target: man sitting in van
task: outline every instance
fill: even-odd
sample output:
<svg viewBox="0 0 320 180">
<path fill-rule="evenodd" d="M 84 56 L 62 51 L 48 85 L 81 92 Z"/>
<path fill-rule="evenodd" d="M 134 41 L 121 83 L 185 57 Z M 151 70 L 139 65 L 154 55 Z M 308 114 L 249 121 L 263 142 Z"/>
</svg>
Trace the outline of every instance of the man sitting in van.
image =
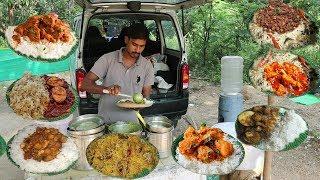
<svg viewBox="0 0 320 180">
<path fill-rule="evenodd" d="M 134 111 L 130 110 L 122 109 L 116 106 L 116 102 L 122 98 L 116 95 L 120 93 L 132 95 L 135 93 L 142 93 L 145 98 L 149 97 L 152 89 L 151 88 L 154 82 L 154 78 L 153 67 L 150 61 L 146 60 L 141 54 L 145 47 L 148 36 L 148 29 L 142 24 L 138 23 L 136 24 L 132 24 L 127 30 L 125 38 L 125 46 L 118 50 L 105 54 L 97 60 L 92 68 L 88 73 L 84 79 L 81 89 L 90 93 L 103 94 L 99 100 L 98 114 L 105 118 L 106 123 L 111 123 L 119 121 L 136 121 L 136 116 Z M 95 82 L 99 79 L 103 79 L 103 84 L 98 86 Z M 104 94 L 105 90 L 109 90 L 109 94 Z"/>
</svg>

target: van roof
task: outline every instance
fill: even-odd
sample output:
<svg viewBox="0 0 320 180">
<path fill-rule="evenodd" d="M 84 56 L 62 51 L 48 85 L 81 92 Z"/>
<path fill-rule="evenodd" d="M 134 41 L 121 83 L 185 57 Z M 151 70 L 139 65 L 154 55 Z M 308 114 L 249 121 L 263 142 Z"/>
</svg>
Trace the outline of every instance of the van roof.
<svg viewBox="0 0 320 180">
<path fill-rule="evenodd" d="M 199 5 L 202 5 L 209 2 L 212 2 L 212 0 L 140 0 L 137 2 L 141 2 L 141 6 L 151 6 L 153 5 L 158 7 L 160 6 L 164 7 L 168 9 L 179 9 L 184 8 L 184 9 Z M 125 5 L 129 2 L 133 2 L 132 1 L 126 0 L 75 0 L 77 4 L 83 7 L 84 8 L 89 8 L 100 7 L 109 6 L 107 7 L 114 6 Z"/>
</svg>

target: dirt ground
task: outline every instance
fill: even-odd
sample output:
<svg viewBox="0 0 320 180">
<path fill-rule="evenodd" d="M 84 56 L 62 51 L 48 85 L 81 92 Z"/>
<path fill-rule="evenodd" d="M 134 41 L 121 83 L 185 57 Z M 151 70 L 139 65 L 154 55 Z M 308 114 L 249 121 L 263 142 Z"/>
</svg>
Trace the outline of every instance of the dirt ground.
<svg viewBox="0 0 320 180">
<path fill-rule="evenodd" d="M 310 106 L 306 106 L 295 103 L 289 99 L 281 98 L 277 98 L 276 105 L 277 105 L 293 109 L 307 121 L 310 132 L 307 141 L 302 145 L 296 149 L 285 152 L 278 152 L 273 154 L 272 173 L 272 180 L 318 180 L 320 176 L 320 122 L 319 124 L 320 116 L 320 104 Z M 187 114 L 198 124 L 204 122 L 208 125 L 212 125 L 218 122 L 218 106 L 220 87 L 215 86 L 207 82 L 199 80 L 191 80 L 190 87 L 190 93 L 189 106 Z M 244 101 L 244 109 L 250 108 L 256 105 L 267 105 L 267 96 L 264 94 L 256 90 L 251 86 L 245 85 L 243 89 Z M 178 122 L 177 133 L 182 132 L 188 127 L 187 123 L 182 119 Z"/>
</svg>

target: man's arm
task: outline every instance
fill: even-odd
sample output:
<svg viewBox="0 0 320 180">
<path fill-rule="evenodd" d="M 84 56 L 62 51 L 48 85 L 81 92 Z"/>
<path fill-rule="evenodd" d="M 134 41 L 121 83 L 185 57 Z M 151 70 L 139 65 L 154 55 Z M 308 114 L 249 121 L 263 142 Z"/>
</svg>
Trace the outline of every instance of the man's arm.
<svg viewBox="0 0 320 180">
<path fill-rule="evenodd" d="M 94 82 L 100 78 L 97 75 L 90 71 L 89 72 L 85 77 L 81 86 L 81 91 L 86 91 L 90 93 L 101 94 L 103 94 L 103 90 L 106 89 L 108 90 L 110 95 L 117 95 L 120 91 L 120 86 L 116 85 L 114 85 L 107 87 L 98 85 Z"/>
<path fill-rule="evenodd" d="M 151 93 L 152 89 L 151 85 L 147 86 L 144 86 L 142 90 L 143 97 L 148 98 L 149 98 Z"/>
<path fill-rule="evenodd" d="M 152 91 L 152 86 L 154 83 L 154 69 L 152 63 L 149 61 L 148 60 L 146 67 L 146 71 L 144 83 L 142 90 L 142 93 L 145 98 L 149 98 Z"/>
</svg>

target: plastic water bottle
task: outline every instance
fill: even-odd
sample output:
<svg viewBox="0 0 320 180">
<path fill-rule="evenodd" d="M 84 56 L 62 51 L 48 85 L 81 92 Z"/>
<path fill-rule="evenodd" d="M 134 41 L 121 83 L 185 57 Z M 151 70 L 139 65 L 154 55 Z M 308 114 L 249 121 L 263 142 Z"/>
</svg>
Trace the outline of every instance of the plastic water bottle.
<svg viewBox="0 0 320 180">
<path fill-rule="evenodd" d="M 226 94 L 227 95 L 234 95 L 240 92 L 241 92 L 243 84 L 243 58 L 238 56 L 225 56 L 221 58 L 221 83 L 222 93 Z"/>
</svg>

